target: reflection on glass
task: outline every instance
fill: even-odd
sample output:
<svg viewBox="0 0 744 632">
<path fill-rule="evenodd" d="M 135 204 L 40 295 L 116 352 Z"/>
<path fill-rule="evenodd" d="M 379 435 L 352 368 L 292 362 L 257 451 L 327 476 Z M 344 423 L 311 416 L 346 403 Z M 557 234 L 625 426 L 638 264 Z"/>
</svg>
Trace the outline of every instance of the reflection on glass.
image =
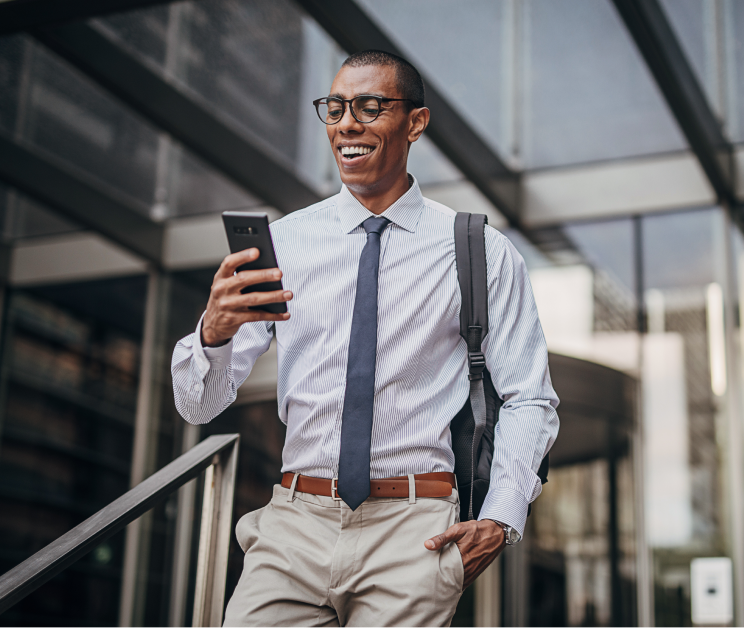
<svg viewBox="0 0 744 632">
<path fill-rule="evenodd" d="M 20 111 L 18 97 L 22 80 L 22 70 L 24 66 L 24 56 L 29 53 L 30 41 L 21 36 L 0 37 L 0 131 L 12 136 L 20 126 L 19 115 Z"/>
<path fill-rule="evenodd" d="M 635 625 L 635 572 L 633 559 L 635 544 L 632 461 L 626 457 L 617 462 L 618 514 L 619 549 L 623 552 L 620 562 L 620 588 L 613 618 L 610 554 L 610 484 L 608 463 L 605 459 L 551 469 L 550 479 L 535 507 L 532 519 L 532 538 L 539 548 L 532 554 L 536 562 L 533 573 L 541 584 L 560 582 L 565 593 L 565 604 L 555 599 L 541 605 L 545 595 L 536 594 L 537 602 L 533 608 L 530 624 L 553 626 L 586 626 Z M 534 607 L 542 606 L 545 612 L 535 612 Z M 563 573 L 557 573 L 563 567 Z"/>
<path fill-rule="evenodd" d="M 723 6 L 725 13 L 724 21 L 725 29 L 726 71 L 726 88 L 728 96 L 727 108 L 728 112 L 728 129 L 731 141 L 744 142 L 744 61 L 744 9 L 744 3 L 734 0 L 724 0 Z"/>
<path fill-rule="evenodd" d="M 166 164 L 163 175 L 159 174 L 159 185 L 156 189 L 156 202 L 152 208 L 153 219 L 162 219 L 218 212 L 225 210 L 238 208 L 247 209 L 261 204 L 258 198 L 237 185 L 217 171 L 211 169 L 195 156 L 169 139 L 163 139 L 160 149 L 166 153 Z"/>
<path fill-rule="evenodd" d="M 557 391 L 564 401 L 558 411 L 563 423 L 559 441 L 577 441 L 588 433 L 599 433 L 591 445 L 607 445 L 598 453 L 567 457 L 557 442 L 549 480 L 533 508 L 530 544 L 532 583 L 530 625 L 571 626 L 636 625 L 636 516 L 631 434 L 634 424 L 632 405 L 623 420 L 573 400 L 572 393 Z M 549 258 L 521 240 L 515 242 L 527 261 L 532 286 L 549 350 L 614 368 L 637 379 L 639 375 L 634 284 L 633 229 L 631 220 L 615 220 L 562 226 L 563 235 L 574 248 L 570 265 L 553 265 Z M 633 380 L 618 381 L 617 399 L 633 398 Z M 554 374 L 555 383 L 582 377 Z"/>
<path fill-rule="evenodd" d="M 632 224 L 630 220 L 609 221 L 568 225 L 563 227 L 563 233 L 574 249 L 574 262 L 570 265 L 550 265 L 550 260 L 538 258 L 522 246 L 530 271 L 531 281 L 547 342 L 551 351 L 589 360 L 615 368 L 634 376 L 638 376 L 638 338 L 636 334 L 636 314 L 634 284 L 634 268 Z"/>
<path fill-rule="evenodd" d="M 25 140 L 82 170 L 141 203 L 145 213 L 153 198 L 157 133 L 115 99 L 40 45 L 32 43 L 30 53 L 24 57 L 24 66 L 20 71 L 28 76 L 17 96 L 24 112 L 15 129 L 16 136 Z"/>
<path fill-rule="evenodd" d="M 532 168 L 634 156 L 683 149 L 686 144 L 623 23 L 610 3 L 591 0 L 529 0 L 526 5 L 525 72 L 525 164 Z"/>
<path fill-rule="evenodd" d="M 145 280 L 134 278 L 69 284 L 14 291 L 9 294 L 0 397 L 0 575 L 128 491 L 135 404 L 138 384 L 141 326 L 144 302 Z M 0 616 L 0 626 L 115 626 L 117 619 L 124 538 L 122 531 Z"/>
<path fill-rule="evenodd" d="M 301 11 L 287 0 L 279 0 L 269 3 L 245 0 L 238 2 L 218 0 L 209 3 L 186 2 L 170 5 L 167 19 L 160 8 L 134 12 L 125 16 L 100 20 L 133 49 L 155 61 L 169 77 L 182 82 L 232 122 L 263 139 L 273 150 L 293 163 L 296 157 L 298 137 L 298 113 L 303 35 Z M 138 50 L 137 45 L 143 38 L 141 34 L 148 28 L 162 41 Z M 154 38 L 148 33 L 147 42 Z"/>
<path fill-rule="evenodd" d="M 26 141 L 51 154 L 115 190 L 112 194 L 123 194 L 134 201 L 134 207 L 158 220 L 174 216 L 211 212 L 230 208 L 256 206 L 258 200 L 210 168 L 167 136 L 153 129 L 122 104 L 46 49 L 25 37 L 0 38 L 0 108 L 0 130 L 20 141 Z M 7 214 L 33 213 L 40 217 L 40 212 L 18 210 L 18 203 L 10 199 Z M 159 7 L 146 17 L 152 29 L 164 10 Z M 31 227 L 24 233 L 29 236 L 45 232 Z M 154 48 L 142 45 L 146 51 Z"/>
<path fill-rule="evenodd" d="M 57 214 L 11 187 L 7 187 L 0 184 L 0 233 L 3 239 L 10 241 L 17 239 L 29 238 L 46 236 L 81 230 L 79 225 Z"/>
<path fill-rule="evenodd" d="M 715 22 L 720 18 L 716 14 L 718 9 L 714 3 L 699 2 L 698 0 L 660 0 L 663 10 L 695 74 L 700 86 L 704 91 L 711 107 L 720 115 L 722 111 L 721 95 L 718 84 L 719 79 L 718 60 L 719 33 Z"/>
<path fill-rule="evenodd" d="M 513 77 L 511 66 L 515 63 L 514 44 L 515 17 L 508 2 L 488 0 L 465 0 L 455 3 L 444 0 L 408 0 L 404 3 L 393 0 L 362 0 L 360 4 L 406 54 L 409 60 L 423 73 L 474 128 L 504 157 L 511 157 L 513 151 L 511 94 Z"/>
<path fill-rule="evenodd" d="M 690 562 L 695 557 L 728 556 L 725 534 L 726 501 L 723 487 L 725 458 L 721 448 L 727 444 L 725 391 L 727 387 L 723 318 L 724 246 L 725 235 L 721 210 L 711 210 L 643 218 L 645 276 L 645 299 L 649 325 L 644 344 L 643 384 L 646 461 L 646 517 L 648 541 L 653 550 L 655 595 L 655 619 L 657 625 L 690 625 Z"/>
</svg>

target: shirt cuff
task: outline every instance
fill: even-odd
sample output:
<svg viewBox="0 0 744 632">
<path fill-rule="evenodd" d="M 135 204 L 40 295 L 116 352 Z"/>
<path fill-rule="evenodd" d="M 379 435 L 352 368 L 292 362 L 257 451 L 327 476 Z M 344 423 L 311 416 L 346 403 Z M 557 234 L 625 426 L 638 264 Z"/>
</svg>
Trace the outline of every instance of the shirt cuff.
<svg viewBox="0 0 744 632">
<path fill-rule="evenodd" d="M 524 533 L 529 504 L 524 496 L 518 491 L 506 488 L 499 488 L 489 490 L 478 518 L 479 520 L 490 519 L 504 524 L 517 530 L 521 537 Z"/>
<path fill-rule="evenodd" d="M 199 321 L 194 335 L 193 350 L 195 361 L 203 378 L 210 369 L 218 370 L 225 369 L 230 363 L 232 359 L 233 341 L 233 337 L 225 344 L 219 347 L 203 347 L 201 341 L 201 330 L 204 313 Z"/>
</svg>

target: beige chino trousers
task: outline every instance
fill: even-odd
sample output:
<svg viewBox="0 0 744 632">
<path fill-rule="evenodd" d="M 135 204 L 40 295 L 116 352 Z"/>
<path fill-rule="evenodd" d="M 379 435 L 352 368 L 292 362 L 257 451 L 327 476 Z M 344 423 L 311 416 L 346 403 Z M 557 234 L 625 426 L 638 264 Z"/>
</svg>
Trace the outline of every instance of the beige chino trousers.
<svg viewBox="0 0 744 632">
<path fill-rule="evenodd" d="M 270 505 L 241 517 L 236 528 L 237 539 L 245 554 L 243 574 L 227 606 L 224 627 L 251 626 L 448 626 L 462 592 L 464 571 L 459 549 L 452 543 L 439 551 L 430 551 L 423 546 L 425 540 L 444 531 L 460 519 L 457 490 L 446 498 L 373 498 L 369 498 L 353 513 L 344 502 L 287 489 L 276 485 Z"/>
</svg>

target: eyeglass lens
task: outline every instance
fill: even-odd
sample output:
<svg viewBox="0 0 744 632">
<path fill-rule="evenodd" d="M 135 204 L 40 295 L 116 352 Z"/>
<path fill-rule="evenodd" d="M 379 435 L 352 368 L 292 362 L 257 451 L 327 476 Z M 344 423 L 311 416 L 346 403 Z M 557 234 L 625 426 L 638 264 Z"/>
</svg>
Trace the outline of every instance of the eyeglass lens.
<svg viewBox="0 0 744 632">
<path fill-rule="evenodd" d="M 374 98 L 361 96 L 354 99 L 351 103 L 352 110 L 357 120 L 365 123 L 374 121 L 378 117 L 380 110 L 379 102 Z M 340 121 L 343 116 L 344 110 L 344 103 L 333 99 L 326 99 L 318 104 L 318 113 L 322 121 L 328 124 L 334 124 Z"/>
</svg>

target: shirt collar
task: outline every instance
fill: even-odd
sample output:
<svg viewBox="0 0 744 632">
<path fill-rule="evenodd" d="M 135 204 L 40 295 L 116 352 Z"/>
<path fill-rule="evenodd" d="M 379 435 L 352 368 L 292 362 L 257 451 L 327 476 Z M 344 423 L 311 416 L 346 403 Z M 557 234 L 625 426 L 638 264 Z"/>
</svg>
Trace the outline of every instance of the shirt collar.
<svg viewBox="0 0 744 632">
<path fill-rule="evenodd" d="M 424 199 L 421 193 L 417 180 L 409 174 L 412 184 L 405 193 L 380 215 L 409 232 L 415 232 L 417 224 L 424 207 Z M 337 198 L 337 207 L 341 226 L 343 231 L 348 234 L 358 227 L 365 219 L 376 216 L 363 206 L 351 193 L 344 184 Z"/>
</svg>

